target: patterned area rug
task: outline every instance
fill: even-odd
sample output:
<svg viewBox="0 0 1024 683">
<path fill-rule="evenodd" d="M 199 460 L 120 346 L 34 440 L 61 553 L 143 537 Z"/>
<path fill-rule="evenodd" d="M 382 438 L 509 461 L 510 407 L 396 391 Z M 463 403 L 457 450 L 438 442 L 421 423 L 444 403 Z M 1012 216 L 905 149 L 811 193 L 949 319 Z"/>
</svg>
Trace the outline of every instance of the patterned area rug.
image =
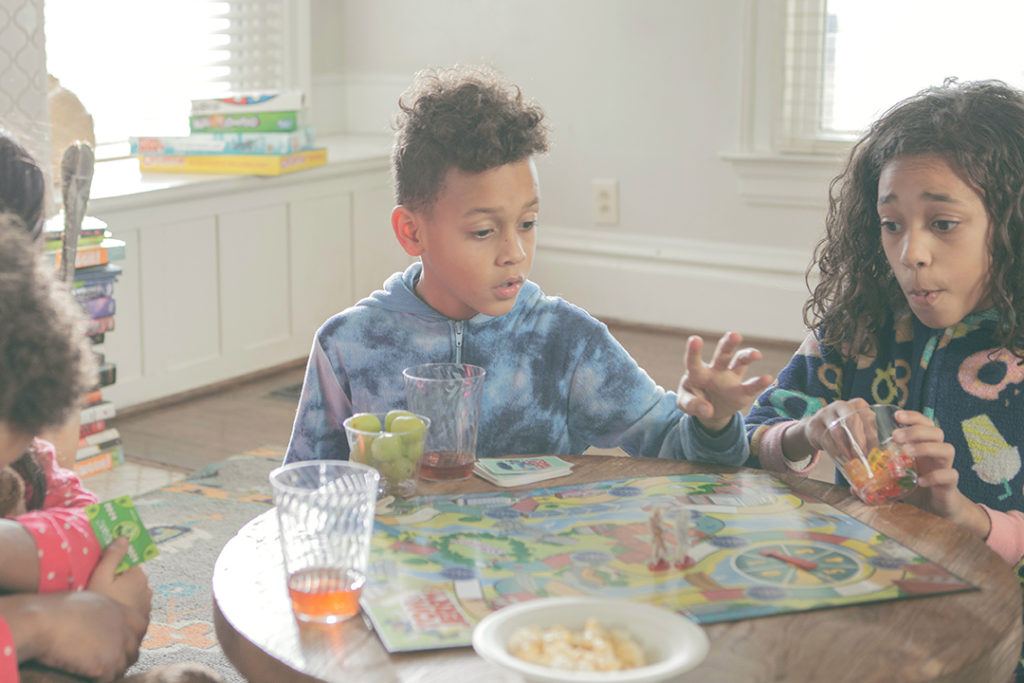
<svg viewBox="0 0 1024 683">
<path fill-rule="evenodd" d="M 215 561 L 224 544 L 248 521 L 267 510 L 272 504 L 268 480 L 268 473 L 280 464 L 284 448 L 259 449 L 212 464 L 184 480 L 138 497 L 135 502 L 141 516 L 161 551 L 160 556 L 145 565 L 154 597 L 151 621 L 138 663 L 132 672 L 144 670 L 156 665 L 187 661 L 202 663 L 222 673 L 229 682 L 242 680 L 223 654 L 218 644 L 212 621 L 211 580 Z"/>
</svg>

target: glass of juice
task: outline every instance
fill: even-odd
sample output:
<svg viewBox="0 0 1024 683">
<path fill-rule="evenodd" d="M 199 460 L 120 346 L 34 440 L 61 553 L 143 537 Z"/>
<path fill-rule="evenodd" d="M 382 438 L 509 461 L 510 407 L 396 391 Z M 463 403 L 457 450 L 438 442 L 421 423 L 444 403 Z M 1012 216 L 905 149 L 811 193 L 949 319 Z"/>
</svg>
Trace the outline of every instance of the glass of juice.
<svg viewBox="0 0 1024 683">
<path fill-rule="evenodd" d="M 836 420 L 829 427 L 830 447 L 826 450 L 850 485 L 851 489 L 856 496 L 869 505 L 883 504 L 901 499 L 917 487 L 917 475 L 913 457 L 892 440 L 892 432 L 900 426 L 894 417 L 900 406 L 879 404 L 859 410 Z"/>
<path fill-rule="evenodd" d="M 475 462 L 481 400 L 486 372 L 482 367 L 468 364 L 450 363 L 421 364 L 403 370 L 408 409 L 415 413 L 429 418 L 430 422 L 419 472 L 420 478 L 433 481 L 467 479 L 472 475 Z"/>
<path fill-rule="evenodd" d="M 360 596 L 365 580 L 380 474 L 371 467 L 358 463 L 331 460 L 294 463 L 277 468 L 269 474 L 280 527 L 280 535 L 293 611 L 298 620 L 328 624 L 340 622 L 358 613 Z"/>
</svg>

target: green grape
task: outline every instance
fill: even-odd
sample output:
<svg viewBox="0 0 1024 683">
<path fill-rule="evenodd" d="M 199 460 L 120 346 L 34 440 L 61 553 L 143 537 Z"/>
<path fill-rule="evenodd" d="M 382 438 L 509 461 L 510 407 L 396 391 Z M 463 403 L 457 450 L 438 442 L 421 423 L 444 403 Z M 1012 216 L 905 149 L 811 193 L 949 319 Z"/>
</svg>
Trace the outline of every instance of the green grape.
<svg viewBox="0 0 1024 683">
<path fill-rule="evenodd" d="M 399 435 L 388 433 L 383 433 L 375 439 L 370 449 L 373 463 L 380 470 L 385 462 L 386 463 L 402 458 L 402 441 Z"/>
<path fill-rule="evenodd" d="M 381 424 L 379 419 L 375 414 L 369 413 L 358 413 L 349 418 L 348 425 L 353 429 L 358 431 L 373 432 L 377 432 L 381 431 Z"/>
<path fill-rule="evenodd" d="M 413 416 L 413 413 L 405 410 L 391 410 L 386 414 L 384 424 L 384 431 L 397 431 L 392 429 L 393 422 L 397 417 L 408 416 Z"/>
<path fill-rule="evenodd" d="M 385 479 L 393 485 L 405 480 L 412 478 L 415 470 L 414 464 L 403 458 L 399 457 L 385 462 L 380 466 L 380 470 Z"/>
<path fill-rule="evenodd" d="M 412 462 L 416 462 L 422 454 L 426 428 L 425 423 L 418 417 L 413 415 L 395 417 L 390 430 L 394 433 L 401 435 L 406 459 Z"/>
</svg>

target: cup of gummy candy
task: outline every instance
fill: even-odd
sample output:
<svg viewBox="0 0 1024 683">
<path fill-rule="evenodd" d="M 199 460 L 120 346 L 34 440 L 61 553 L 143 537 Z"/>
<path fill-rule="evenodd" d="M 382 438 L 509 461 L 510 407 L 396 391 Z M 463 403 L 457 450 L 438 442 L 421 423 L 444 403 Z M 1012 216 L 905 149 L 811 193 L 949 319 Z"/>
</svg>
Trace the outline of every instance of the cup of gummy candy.
<svg viewBox="0 0 1024 683">
<path fill-rule="evenodd" d="M 893 405 L 872 405 L 835 420 L 829 427 L 831 446 L 826 450 L 850 484 L 852 492 L 864 502 L 870 505 L 889 503 L 903 498 L 916 488 L 918 479 L 913 457 L 900 445 L 893 441 L 892 432 L 901 426 L 896 422 L 895 413 L 901 408 Z"/>
<path fill-rule="evenodd" d="M 414 494 L 426 436 L 431 422 L 427 417 L 403 410 L 393 410 L 386 413 L 357 413 L 343 421 L 350 450 L 350 460 L 371 466 L 380 473 L 379 496 L 391 495 L 408 497 Z"/>
</svg>

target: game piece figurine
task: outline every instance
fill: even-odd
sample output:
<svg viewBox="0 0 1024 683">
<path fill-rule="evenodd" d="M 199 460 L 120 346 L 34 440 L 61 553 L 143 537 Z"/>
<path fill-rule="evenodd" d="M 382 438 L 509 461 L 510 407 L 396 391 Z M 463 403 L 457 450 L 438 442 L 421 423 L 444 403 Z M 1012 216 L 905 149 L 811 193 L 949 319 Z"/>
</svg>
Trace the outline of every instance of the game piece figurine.
<svg viewBox="0 0 1024 683">
<path fill-rule="evenodd" d="M 648 569 L 653 572 L 658 572 L 665 571 L 671 567 L 668 558 L 668 552 L 666 540 L 666 532 L 660 508 L 656 508 L 650 517 L 649 521 L 652 537 L 652 560 L 648 565 Z"/>
<path fill-rule="evenodd" d="M 695 560 L 688 554 L 691 546 L 690 535 L 691 517 L 689 508 L 684 505 L 675 511 L 674 518 L 674 527 L 677 544 L 677 548 L 676 553 L 677 557 L 674 567 L 679 570 L 685 570 L 695 565 Z"/>
</svg>

